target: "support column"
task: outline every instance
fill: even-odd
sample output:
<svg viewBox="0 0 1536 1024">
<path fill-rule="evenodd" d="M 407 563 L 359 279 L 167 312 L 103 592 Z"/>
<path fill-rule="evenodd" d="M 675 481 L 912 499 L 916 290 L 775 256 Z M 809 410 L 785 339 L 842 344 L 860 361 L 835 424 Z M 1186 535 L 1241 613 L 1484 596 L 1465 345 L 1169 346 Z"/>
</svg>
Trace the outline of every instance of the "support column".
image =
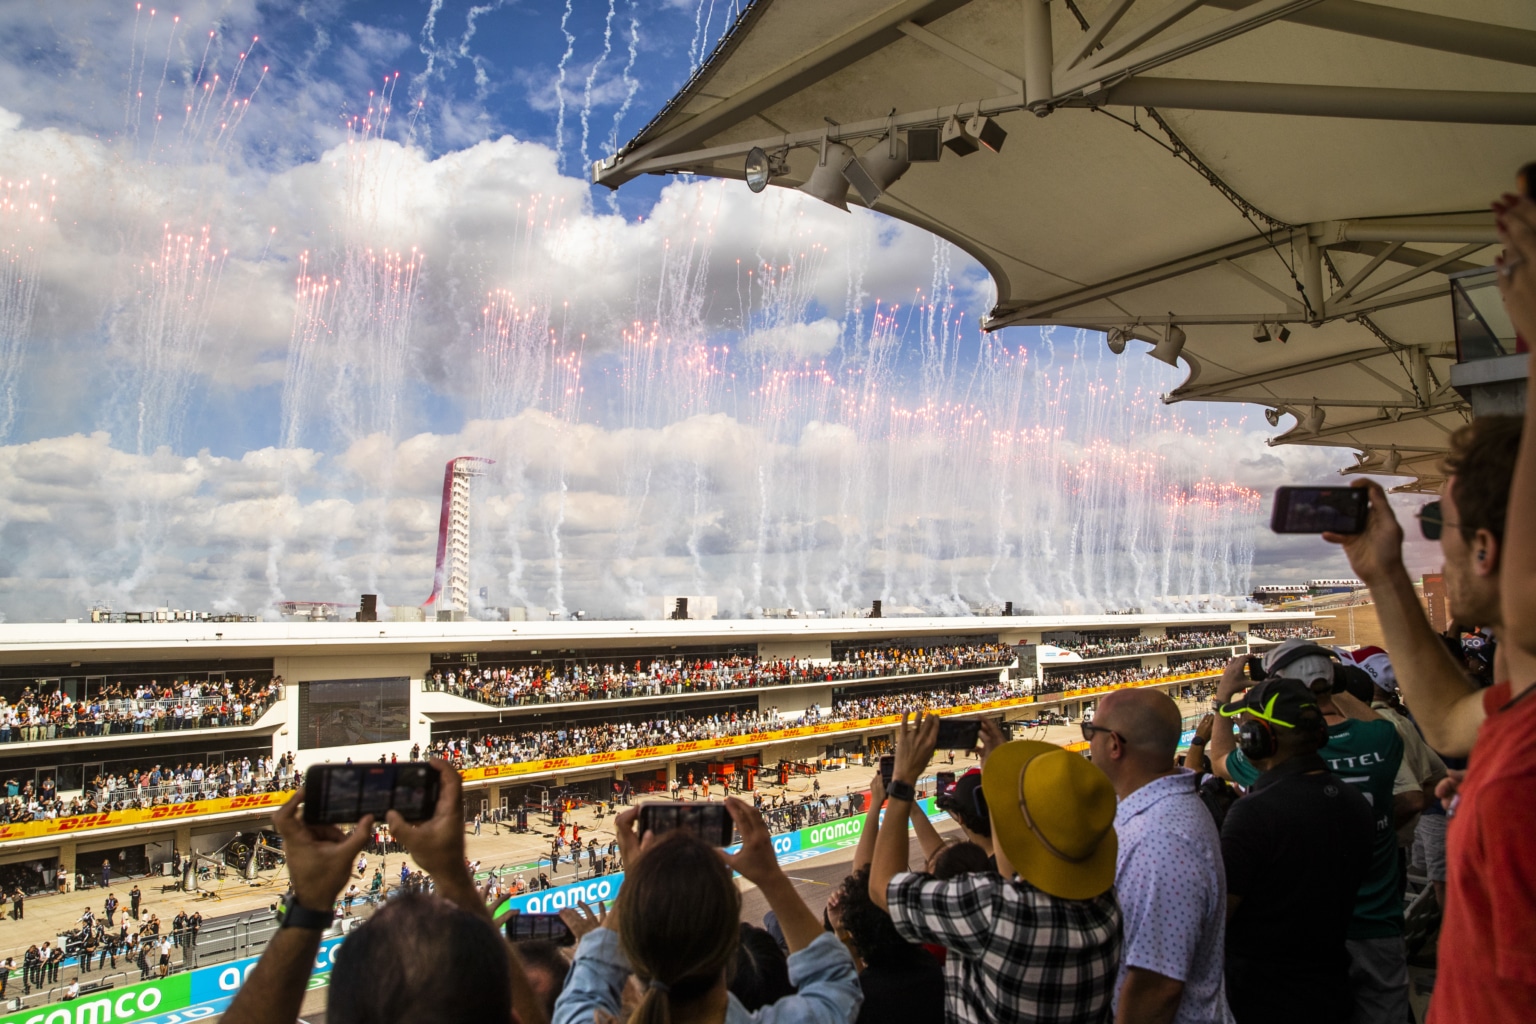
<svg viewBox="0 0 1536 1024">
<path fill-rule="evenodd" d="M 72 842 L 66 842 L 61 844 L 58 857 L 60 873 L 64 875 L 66 883 L 66 891 L 74 892 L 74 886 L 76 870 L 76 856 L 77 844 Z"/>
<path fill-rule="evenodd" d="M 666 779 L 667 785 L 669 792 L 677 777 L 677 762 L 674 760 L 669 760 L 666 764 Z"/>
<path fill-rule="evenodd" d="M 1023 0 L 1023 13 L 1025 102 L 1030 109 L 1042 116 L 1050 111 L 1042 105 L 1049 102 L 1054 96 L 1051 9 L 1047 0 Z"/>
</svg>

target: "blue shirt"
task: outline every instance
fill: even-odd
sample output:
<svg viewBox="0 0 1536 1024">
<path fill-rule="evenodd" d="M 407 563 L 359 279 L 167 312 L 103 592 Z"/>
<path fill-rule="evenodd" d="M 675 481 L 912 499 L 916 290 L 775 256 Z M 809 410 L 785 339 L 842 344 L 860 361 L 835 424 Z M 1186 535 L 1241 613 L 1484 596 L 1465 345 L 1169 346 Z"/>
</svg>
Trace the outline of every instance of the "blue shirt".
<svg viewBox="0 0 1536 1024">
<path fill-rule="evenodd" d="M 798 991 L 754 1012 L 747 1011 L 733 994 L 729 994 L 724 1024 L 847 1024 L 856 1018 L 863 998 L 854 962 L 846 947 L 831 932 L 824 932 L 805 948 L 788 956 L 789 979 Z M 604 927 L 588 933 L 579 944 L 565 985 L 556 1002 L 552 1024 L 591 1024 L 597 1010 L 619 1020 L 623 988 L 632 971 L 614 930 Z"/>
<path fill-rule="evenodd" d="M 1124 921 L 1122 956 L 1114 991 L 1115 1008 L 1129 967 L 1136 967 L 1184 982 L 1184 990 L 1175 1019 L 1176 1024 L 1230 1024 L 1233 1019 L 1226 1001 L 1223 973 L 1227 884 L 1218 831 L 1211 814 L 1195 790 L 1198 777 L 1186 768 L 1146 784 L 1119 803 L 1114 824 L 1119 841 L 1115 887 Z"/>
</svg>

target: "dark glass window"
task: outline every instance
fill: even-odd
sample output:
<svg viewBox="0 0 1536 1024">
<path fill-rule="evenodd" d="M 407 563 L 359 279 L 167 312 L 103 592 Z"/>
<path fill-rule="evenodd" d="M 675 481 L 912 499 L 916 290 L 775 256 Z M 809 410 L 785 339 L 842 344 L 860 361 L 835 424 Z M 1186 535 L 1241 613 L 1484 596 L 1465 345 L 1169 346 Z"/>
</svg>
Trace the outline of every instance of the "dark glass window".
<svg viewBox="0 0 1536 1024">
<path fill-rule="evenodd" d="M 301 682 L 299 688 L 299 720 L 298 745 L 300 750 L 406 740 L 409 736 L 409 677 Z"/>
</svg>

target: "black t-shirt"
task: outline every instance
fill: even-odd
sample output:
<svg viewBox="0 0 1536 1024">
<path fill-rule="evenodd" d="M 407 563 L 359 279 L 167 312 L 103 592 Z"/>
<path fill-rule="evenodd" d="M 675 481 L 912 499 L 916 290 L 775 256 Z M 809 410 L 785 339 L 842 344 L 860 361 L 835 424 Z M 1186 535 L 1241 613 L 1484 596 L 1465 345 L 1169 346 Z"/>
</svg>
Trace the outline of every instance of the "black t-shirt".
<svg viewBox="0 0 1536 1024">
<path fill-rule="evenodd" d="M 892 951 L 881 963 L 868 965 L 859 977 L 864 999 L 856 1024 L 873 1024 L 896 1021 L 906 1024 L 943 1024 L 945 1018 L 943 969 L 937 960 L 920 946 L 907 945 Z"/>
<path fill-rule="evenodd" d="M 1373 813 L 1363 794 L 1327 770 L 1323 760 L 1315 755 L 1292 759 L 1261 775 L 1248 795 L 1233 803 L 1222 826 L 1221 839 L 1229 895 L 1242 899 L 1226 928 L 1227 998 L 1238 1023 L 1306 1021 L 1311 1024 L 1346 1020 L 1350 1010 L 1345 942 L 1357 891 L 1370 867 L 1374 829 Z"/>
</svg>

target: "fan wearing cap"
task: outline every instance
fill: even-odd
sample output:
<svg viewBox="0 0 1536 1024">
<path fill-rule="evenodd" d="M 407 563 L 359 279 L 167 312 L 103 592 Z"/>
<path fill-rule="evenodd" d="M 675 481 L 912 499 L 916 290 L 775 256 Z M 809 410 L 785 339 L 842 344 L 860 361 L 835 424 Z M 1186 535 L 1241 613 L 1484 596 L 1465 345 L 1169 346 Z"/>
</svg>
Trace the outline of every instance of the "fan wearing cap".
<svg viewBox="0 0 1536 1024">
<path fill-rule="evenodd" d="M 982 779 L 999 873 L 970 873 L 944 881 L 908 871 L 909 842 L 903 829 L 882 829 L 876 844 L 870 882 L 871 899 L 888 910 L 898 930 L 907 940 L 942 945 L 963 962 L 963 983 L 958 992 L 945 988 L 949 1020 L 967 1022 L 1102 1022 L 1106 1017 L 1119 960 L 1122 921 L 1113 889 L 1116 861 L 1115 790 L 1103 772 L 1079 755 L 1049 743 L 1029 741 L 1001 742 L 1001 734 L 984 729 Z M 904 817 L 915 797 L 915 784 L 930 761 L 937 740 L 938 717 L 920 715 L 899 724 L 888 812 Z"/>
<path fill-rule="evenodd" d="M 1370 804 L 1360 792 L 1331 772 L 1320 753 L 1328 733 L 1323 714 L 1312 691 L 1299 681 L 1276 676 L 1221 706 L 1222 716 L 1240 718 L 1243 744 L 1255 772 L 1248 795 L 1232 804 L 1222 827 L 1221 845 L 1227 880 L 1226 995 L 1237 1024 L 1341 1024 L 1352 1019 L 1355 1001 L 1350 984 L 1351 957 L 1346 945 L 1358 891 L 1370 868 L 1375 844 L 1375 821 Z"/>
</svg>

